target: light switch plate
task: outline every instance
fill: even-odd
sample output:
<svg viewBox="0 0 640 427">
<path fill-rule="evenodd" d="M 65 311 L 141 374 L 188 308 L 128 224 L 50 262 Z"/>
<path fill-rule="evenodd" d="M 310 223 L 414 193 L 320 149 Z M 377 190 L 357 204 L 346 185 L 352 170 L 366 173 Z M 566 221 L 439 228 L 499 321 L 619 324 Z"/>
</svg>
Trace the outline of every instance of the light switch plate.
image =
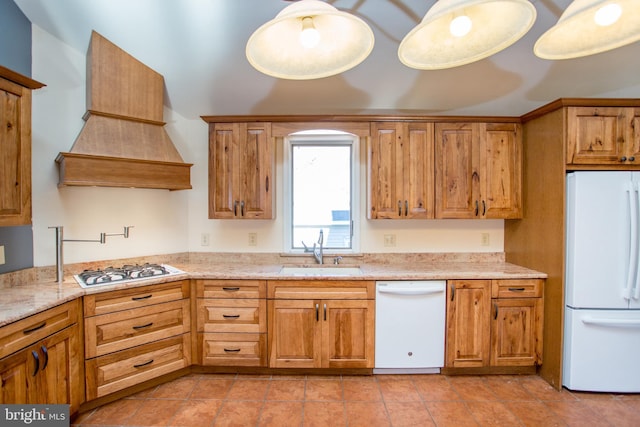
<svg viewBox="0 0 640 427">
<path fill-rule="evenodd" d="M 5 260 L 5 252 L 4 247 L 2 244 L 0 247 L 0 265 L 4 265 L 6 261 Z"/>
</svg>

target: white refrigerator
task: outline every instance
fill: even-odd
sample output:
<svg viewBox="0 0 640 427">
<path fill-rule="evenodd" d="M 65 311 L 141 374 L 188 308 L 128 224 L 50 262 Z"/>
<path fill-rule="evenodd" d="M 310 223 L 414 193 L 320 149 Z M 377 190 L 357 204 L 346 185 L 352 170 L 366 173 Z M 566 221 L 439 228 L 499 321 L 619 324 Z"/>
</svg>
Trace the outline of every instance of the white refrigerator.
<svg viewBox="0 0 640 427">
<path fill-rule="evenodd" d="M 616 171 L 582 171 L 569 173 L 567 177 L 566 269 L 563 362 L 563 385 L 572 390 L 611 392 L 640 392 L 640 271 L 639 267 L 640 183 L 640 172 Z"/>
</svg>

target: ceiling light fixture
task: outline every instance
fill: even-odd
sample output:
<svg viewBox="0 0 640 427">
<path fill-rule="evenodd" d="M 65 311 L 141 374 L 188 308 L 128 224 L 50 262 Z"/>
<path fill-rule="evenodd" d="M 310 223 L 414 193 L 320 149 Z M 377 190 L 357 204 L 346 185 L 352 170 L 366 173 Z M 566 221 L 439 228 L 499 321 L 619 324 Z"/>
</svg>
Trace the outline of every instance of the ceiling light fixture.
<svg viewBox="0 0 640 427">
<path fill-rule="evenodd" d="M 401 42 L 398 52 L 399 60 L 407 66 L 415 69 L 432 70 L 449 68 L 463 65 L 477 61 L 492 55 L 506 48 L 521 38 L 532 26 L 536 17 L 536 9 L 528 0 L 438 0 L 427 13 L 420 24 L 410 31 Z"/>
<path fill-rule="evenodd" d="M 575 58 L 599 53 L 620 47 L 640 40 L 640 0 L 574 0 L 563 13 L 556 24 L 544 33 L 538 40 L 534 46 L 534 52 L 539 58 L 554 60 Z"/>
<path fill-rule="evenodd" d="M 277 78 L 299 80 L 317 79 L 334 75 L 349 70 L 364 61 L 373 49 L 374 37 L 372 30 L 363 20 L 319 0 L 300 0 L 284 8 L 273 20 L 269 21 L 256 30 L 249 39 L 246 46 L 246 56 L 251 65 L 260 72 Z"/>
</svg>

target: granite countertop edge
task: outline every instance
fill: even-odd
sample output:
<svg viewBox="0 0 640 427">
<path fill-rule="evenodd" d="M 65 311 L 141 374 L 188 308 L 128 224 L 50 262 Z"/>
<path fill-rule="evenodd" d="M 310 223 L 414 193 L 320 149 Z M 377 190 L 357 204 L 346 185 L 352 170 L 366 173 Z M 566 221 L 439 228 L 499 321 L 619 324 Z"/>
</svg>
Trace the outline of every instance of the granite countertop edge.
<svg viewBox="0 0 640 427">
<path fill-rule="evenodd" d="M 341 276 L 292 276 L 281 274 L 282 264 L 263 264 L 227 263 L 223 264 L 177 263 L 170 264 L 185 273 L 147 279 L 133 282 L 98 286 L 91 288 L 82 288 L 72 276 L 65 276 L 61 284 L 52 279 L 41 279 L 27 275 L 9 280 L 0 280 L 0 288 L 2 295 L 0 302 L 0 327 L 86 295 L 190 279 L 251 280 L 294 280 L 302 282 L 324 280 L 328 281 L 343 280 L 377 281 L 382 280 L 423 280 L 476 279 L 545 279 L 547 274 L 506 262 L 445 262 L 421 264 L 393 264 L 359 265 L 362 274 Z M 326 265 L 327 268 L 342 268 L 338 266 Z"/>
</svg>

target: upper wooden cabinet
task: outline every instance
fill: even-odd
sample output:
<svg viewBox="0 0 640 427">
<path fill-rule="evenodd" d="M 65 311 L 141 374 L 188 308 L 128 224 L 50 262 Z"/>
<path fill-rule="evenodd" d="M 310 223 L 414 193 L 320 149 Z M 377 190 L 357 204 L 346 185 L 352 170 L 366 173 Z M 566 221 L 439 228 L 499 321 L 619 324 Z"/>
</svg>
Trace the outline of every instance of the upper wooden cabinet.
<svg viewBox="0 0 640 427">
<path fill-rule="evenodd" d="M 26 77 L 0 66 L 0 120 L 2 124 L 0 128 L 0 190 L 0 226 L 14 226 L 31 224 L 32 209 L 31 192 L 31 90 L 39 88 L 43 85 Z"/>
<path fill-rule="evenodd" d="M 222 219 L 273 219 L 273 207 L 274 143 L 271 137 L 271 123 L 211 123 L 209 137 L 209 218 Z"/>
<path fill-rule="evenodd" d="M 518 218 L 522 216 L 521 185 L 522 178 L 521 165 L 521 134 L 520 125 L 515 123 L 436 123 L 435 128 L 435 218 L 500 218 L 505 219 Z"/>
<path fill-rule="evenodd" d="M 617 166 L 640 165 L 640 108 L 636 107 L 567 107 L 567 164 L 574 165 L 604 165 Z"/>
<path fill-rule="evenodd" d="M 371 126 L 371 137 L 368 152 L 369 182 L 368 207 L 368 215 L 369 219 L 433 218 L 434 189 L 433 182 L 434 171 L 433 152 L 433 123 L 407 122 L 373 122 Z"/>
</svg>

